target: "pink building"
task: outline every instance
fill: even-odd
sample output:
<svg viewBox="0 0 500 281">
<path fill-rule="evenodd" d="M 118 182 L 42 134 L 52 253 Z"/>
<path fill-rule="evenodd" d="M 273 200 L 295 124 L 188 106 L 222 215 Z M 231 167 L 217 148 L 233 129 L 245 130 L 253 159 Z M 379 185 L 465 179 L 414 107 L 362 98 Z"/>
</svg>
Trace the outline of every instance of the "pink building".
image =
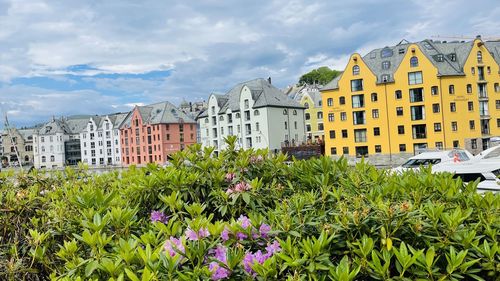
<svg viewBox="0 0 500 281">
<path fill-rule="evenodd" d="M 187 146 L 196 143 L 196 121 L 184 113 L 168 102 L 163 102 L 145 106 L 137 106 L 129 113 L 120 129 L 121 135 L 122 161 L 123 165 L 154 163 L 162 164 L 166 161 L 168 155 L 183 149 Z"/>
</svg>

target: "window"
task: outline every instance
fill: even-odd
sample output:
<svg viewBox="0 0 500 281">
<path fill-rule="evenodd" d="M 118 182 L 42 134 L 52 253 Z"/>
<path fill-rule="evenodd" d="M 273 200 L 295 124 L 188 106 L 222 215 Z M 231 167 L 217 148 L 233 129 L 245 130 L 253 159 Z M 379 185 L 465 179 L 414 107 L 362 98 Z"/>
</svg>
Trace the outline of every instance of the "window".
<svg viewBox="0 0 500 281">
<path fill-rule="evenodd" d="M 374 136 L 380 136 L 380 128 L 379 127 L 375 127 L 374 126 L 373 131 Z"/>
<path fill-rule="evenodd" d="M 293 115 L 297 115 L 297 110 L 293 110 Z"/>
<path fill-rule="evenodd" d="M 255 127 L 256 125 L 256 129 L 255 129 L 258 133 L 260 130 L 260 126 L 259 122 L 256 122 Z"/>
<path fill-rule="evenodd" d="M 471 84 L 467 84 L 466 89 L 467 93 L 472 93 L 472 85 Z"/>
<path fill-rule="evenodd" d="M 410 58 L 410 67 L 418 67 L 418 58 L 414 56 Z"/>
<path fill-rule="evenodd" d="M 402 91 L 400 90 L 396 90 L 395 93 L 395 98 L 398 99 L 402 99 Z"/>
<path fill-rule="evenodd" d="M 478 67 L 478 79 L 481 80 L 485 80 L 484 75 L 484 67 Z"/>
<path fill-rule="evenodd" d="M 259 110 L 254 110 L 254 116 L 259 116 L 260 114 Z"/>
<path fill-rule="evenodd" d="M 371 101 L 374 102 L 378 101 L 378 97 L 377 93 L 372 93 L 371 96 Z"/>
<path fill-rule="evenodd" d="M 478 90 L 479 98 L 486 98 L 488 97 L 487 93 L 487 89 L 486 84 L 482 83 L 480 84 L 478 84 Z"/>
<path fill-rule="evenodd" d="M 392 49 L 391 49 L 387 47 L 381 50 L 381 58 L 391 57 L 393 54 L 393 53 Z"/>
<path fill-rule="evenodd" d="M 367 140 L 367 138 L 366 129 L 356 129 L 355 128 L 354 133 L 355 142 L 366 142 Z"/>
<path fill-rule="evenodd" d="M 343 147 L 343 154 L 349 154 L 349 148 L 347 147 Z"/>
<path fill-rule="evenodd" d="M 379 110 L 377 109 L 373 109 L 372 112 L 372 118 L 375 119 L 379 118 Z"/>
<path fill-rule="evenodd" d="M 382 69 L 387 70 L 390 68 L 390 61 L 383 61 L 382 64 Z"/>
<path fill-rule="evenodd" d="M 244 111 L 245 119 L 245 121 L 249 121 L 250 119 L 250 112 L 251 111 L 248 110 Z"/>
<path fill-rule="evenodd" d="M 440 111 L 440 105 L 439 103 L 435 103 L 432 105 L 433 111 L 433 113 L 439 113 Z"/>
<path fill-rule="evenodd" d="M 327 106 L 331 106 L 329 107 L 333 106 L 333 99 L 332 98 L 328 98 L 327 101 Z"/>
<path fill-rule="evenodd" d="M 307 132 L 311 131 L 311 125 L 310 124 L 306 124 L 306 130 Z"/>
<path fill-rule="evenodd" d="M 328 116 L 328 120 L 329 122 L 333 122 L 334 120 L 334 113 L 329 113 Z"/>
<path fill-rule="evenodd" d="M 332 155 L 336 155 L 337 154 L 337 150 L 336 147 L 332 147 L 331 149 L 331 153 Z"/>
<path fill-rule="evenodd" d="M 400 125 L 396 128 L 398 129 L 398 134 L 402 135 L 403 134 L 405 133 L 404 125 Z"/>
<path fill-rule="evenodd" d="M 483 52 L 479 51 L 477 53 L 477 61 L 478 63 L 482 63 L 483 62 L 482 53 Z"/>
<path fill-rule="evenodd" d="M 424 106 L 411 106 L 410 109 L 411 115 L 411 119 L 412 121 L 419 120 L 424 120 L 425 118 L 425 111 Z"/>
<path fill-rule="evenodd" d="M 470 130 L 475 130 L 475 121 L 473 120 L 469 120 L 469 124 Z"/>
<path fill-rule="evenodd" d="M 318 131 L 323 131 L 324 130 L 324 126 L 323 123 L 318 123 Z"/>
<path fill-rule="evenodd" d="M 222 114 L 219 118 L 219 121 L 224 121 L 224 117 Z M 150 131 L 150 128 L 148 128 L 148 133 L 152 133 Z"/>
<path fill-rule="evenodd" d="M 423 92 L 423 88 L 414 88 L 409 90 L 410 96 L 410 102 L 422 102 L 424 99 Z"/>
<path fill-rule="evenodd" d="M 500 100 L 496 100 L 495 102 L 496 106 L 496 109 L 500 109 Z"/>
<path fill-rule="evenodd" d="M 382 152 L 381 145 L 375 145 L 375 153 L 381 153 Z"/>
<path fill-rule="evenodd" d="M 403 114 L 403 107 L 396 107 L 396 112 L 397 116 L 402 116 Z"/>
<path fill-rule="evenodd" d="M 249 101 L 250 100 L 246 99 L 244 101 L 244 109 L 248 109 L 249 107 Z"/>
<path fill-rule="evenodd" d="M 352 92 L 361 91 L 363 90 L 363 80 L 361 79 L 353 79 L 355 80 L 351 80 L 351 90 Z"/>
<path fill-rule="evenodd" d="M 240 118 L 240 113 L 236 113 L 236 114 L 235 118 L 238 119 Z"/>
<path fill-rule="evenodd" d="M 489 66 L 487 66 L 487 74 L 491 74 L 491 67 Z"/>
<path fill-rule="evenodd" d="M 345 97 L 341 96 L 343 97 L 339 97 L 339 103 L 340 105 L 344 105 L 345 103 Z"/>
<path fill-rule="evenodd" d="M 459 148 L 459 141 L 458 140 L 454 140 L 453 143 L 453 148 Z"/>
<path fill-rule="evenodd" d="M 422 139 L 426 138 L 426 125 L 424 124 L 420 125 L 413 125 L 412 128 L 412 134 L 414 139 Z"/>
<path fill-rule="evenodd" d="M 341 111 L 340 116 L 341 121 L 346 121 L 347 120 L 347 116 L 346 112 L 342 112 Z"/>
<path fill-rule="evenodd" d="M 456 54 L 454 53 L 452 53 L 448 55 L 451 61 L 455 62 L 456 60 Z"/>
<path fill-rule="evenodd" d="M 288 128 L 287 122 L 285 120 L 284 125 L 284 129 L 287 130 Z"/>
<path fill-rule="evenodd" d="M 456 112 L 456 103 L 454 102 L 450 102 L 450 111 L 452 112 Z"/>
<path fill-rule="evenodd" d="M 500 118 L 497 118 L 497 127 L 500 128 Z M 43 148 L 43 147 L 42 146 L 42 148 Z"/>
<path fill-rule="evenodd" d="M 457 122 L 456 121 L 452 121 L 451 124 L 452 131 L 457 131 L 458 129 Z"/>
<path fill-rule="evenodd" d="M 323 114 L 320 110 L 320 112 L 317 112 L 317 117 L 318 119 L 322 119 L 323 118 Z"/>
<path fill-rule="evenodd" d="M 444 60 L 444 56 L 443 54 L 439 54 L 435 56 L 435 60 L 439 62 L 443 62 Z"/>
<path fill-rule="evenodd" d="M 52 154 L 50 157 L 50 161 L 53 162 L 55 162 L 55 158 Z"/>
<path fill-rule="evenodd" d="M 342 129 L 342 138 L 348 138 L 348 132 L 345 128 L 343 131 Z"/>
<path fill-rule="evenodd" d="M 438 95 L 438 87 L 436 86 L 432 86 L 431 89 L 431 95 Z"/>
<path fill-rule="evenodd" d="M 401 152 L 405 152 L 406 150 L 406 145 L 404 144 L 399 144 L 399 151 Z"/>
<path fill-rule="evenodd" d="M 364 107 L 364 95 L 353 95 L 352 98 L 352 107 L 355 108 L 359 108 Z"/>
<path fill-rule="evenodd" d="M 423 82 L 422 76 L 422 72 L 420 71 L 416 72 L 409 72 L 408 75 L 408 81 L 409 85 L 422 84 Z"/>
<path fill-rule="evenodd" d="M 366 124 L 366 120 L 365 111 L 354 111 L 353 114 L 353 124 L 356 125 Z"/>
<path fill-rule="evenodd" d="M 382 75 L 381 76 L 382 83 L 383 81 L 384 83 L 389 81 L 390 77 L 391 76 L 387 74 L 384 74 Z"/>
<path fill-rule="evenodd" d="M 296 129 L 297 131 L 298 125 L 297 121 L 294 121 L 294 129 Z M 257 130 L 259 131 L 258 128 Z"/>
<path fill-rule="evenodd" d="M 442 131 L 441 124 L 442 123 L 434 123 L 434 132 L 440 132 Z"/>
<path fill-rule="evenodd" d="M 45 163 L 46 161 L 46 156 L 42 156 L 41 158 L 41 162 Z"/>
<path fill-rule="evenodd" d="M 309 104 L 307 101 L 305 104 L 304 102 L 304 107 L 307 109 L 309 109 Z"/>
<path fill-rule="evenodd" d="M 469 111 L 473 111 L 474 110 L 474 106 L 472 105 L 474 105 L 472 101 L 469 101 L 468 104 L 468 109 Z"/>
<path fill-rule="evenodd" d="M 435 142 L 435 145 L 436 149 L 441 150 L 443 149 L 443 142 Z"/>
<path fill-rule="evenodd" d="M 471 148 L 473 149 L 477 149 L 477 140 L 476 139 L 472 139 L 471 142 Z"/>
<path fill-rule="evenodd" d="M 305 120 L 310 120 L 310 113 L 305 113 Z"/>
<path fill-rule="evenodd" d="M 330 130 L 329 133 L 330 139 L 335 139 L 335 130 Z"/>
<path fill-rule="evenodd" d="M 494 91 L 498 93 L 499 91 L 500 93 L 500 87 L 499 83 L 494 83 Z"/>
<path fill-rule="evenodd" d="M 352 74 L 355 75 L 359 75 L 360 71 L 360 67 L 358 65 L 354 65 L 352 68 Z"/>
<path fill-rule="evenodd" d="M 368 157 L 368 147 L 366 146 L 357 146 L 356 148 L 355 146 L 356 152 L 356 157 L 359 158 L 364 157 Z"/>
<path fill-rule="evenodd" d="M 449 94 L 454 94 L 455 93 L 454 90 L 454 85 L 449 85 Z"/>
</svg>

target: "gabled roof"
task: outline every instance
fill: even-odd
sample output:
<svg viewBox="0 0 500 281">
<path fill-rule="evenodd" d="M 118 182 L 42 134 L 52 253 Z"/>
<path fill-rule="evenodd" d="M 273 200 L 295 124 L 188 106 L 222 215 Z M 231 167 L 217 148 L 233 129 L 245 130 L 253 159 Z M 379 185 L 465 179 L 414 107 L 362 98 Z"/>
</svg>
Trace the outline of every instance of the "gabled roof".
<svg viewBox="0 0 500 281">
<path fill-rule="evenodd" d="M 233 112 L 240 111 L 240 95 L 242 90 L 245 86 L 249 88 L 251 92 L 252 98 L 254 101 L 253 108 L 270 107 L 305 108 L 297 102 L 288 98 L 282 91 L 270 84 L 268 80 L 261 78 L 256 79 L 237 84 L 229 92 L 222 96 L 220 95 L 215 95 L 220 108 L 219 114 L 225 113 L 229 109 Z M 208 116 L 206 112 L 200 114 L 199 118 Z"/>
<path fill-rule="evenodd" d="M 423 53 L 437 69 L 440 76 L 451 76 L 464 75 L 464 65 L 469 56 L 475 41 L 451 41 L 453 42 L 426 40 L 414 43 L 418 46 Z M 363 61 L 377 78 L 377 83 L 382 83 L 382 76 L 389 77 L 388 82 L 394 82 L 394 73 L 402 61 L 411 43 L 403 39 L 398 45 L 394 46 L 375 49 L 370 52 L 363 57 Z M 500 65 L 500 41 L 485 41 L 485 46 L 493 56 L 496 62 Z M 339 75 L 322 88 L 321 91 L 338 89 L 338 82 L 342 77 Z M 384 62 L 388 62 L 389 66 L 386 70 L 382 66 Z M 443 60 L 437 60 L 438 56 Z"/>
<path fill-rule="evenodd" d="M 161 124 L 180 123 L 181 121 L 184 123 L 196 123 L 192 117 L 178 109 L 174 105 L 166 101 L 144 106 L 135 106 L 141 116 L 143 123 L 150 124 Z M 126 125 L 130 126 L 132 114 L 127 114 L 120 126 Z"/>
</svg>

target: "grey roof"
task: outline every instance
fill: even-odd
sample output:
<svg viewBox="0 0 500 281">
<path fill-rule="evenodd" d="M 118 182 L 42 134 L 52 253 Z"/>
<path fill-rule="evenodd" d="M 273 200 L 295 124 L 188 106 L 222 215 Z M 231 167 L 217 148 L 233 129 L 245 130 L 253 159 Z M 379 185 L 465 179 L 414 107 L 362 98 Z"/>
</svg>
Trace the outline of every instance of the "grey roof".
<svg viewBox="0 0 500 281">
<path fill-rule="evenodd" d="M 143 123 L 154 124 L 164 124 L 184 122 L 185 123 L 197 123 L 192 117 L 178 109 L 174 105 L 166 101 L 144 106 L 136 106 L 138 111 L 141 116 Z M 123 121 L 120 125 L 130 125 L 132 115 L 130 112 Z"/>
<path fill-rule="evenodd" d="M 215 95 L 220 108 L 219 113 L 224 113 L 229 109 L 233 112 L 240 111 L 240 95 L 244 86 L 246 86 L 250 89 L 253 101 L 254 101 L 253 108 L 270 107 L 305 108 L 297 102 L 288 98 L 283 92 L 269 83 L 267 79 L 259 78 L 238 84 L 232 88 L 229 92 L 222 96 L 220 95 Z M 207 116 L 206 111 L 204 113 L 200 114 L 198 118 Z"/>
<path fill-rule="evenodd" d="M 320 91 L 329 90 L 338 89 L 338 83 L 342 76 L 343 72 L 340 73 L 340 74 L 331 81 L 325 85 L 325 86 L 320 89 Z"/>
<path fill-rule="evenodd" d="M 442 41 L 435 41 L 426 39 L 415 43 L 429 60 L 434 64 L 438 71 L 438 76 L 456 76 L 465 75 L 463 67 L 471 51 L 474 41 L 454 41 L 450 42 Z M 363 61 L 376 76 L 378 83 L 394 82 L 394 74 L 408 50 L 411 43 L 403 39 L 398 45 L 375 49 L 370 52 L 363 57 Z M 500 42 L 496 41 L 487 41 L 485 44 L 486 48 L 492 53 L 497 63 L 500 65 Z M 327 90 L 338 89 L 338 84 L 341 74 L 321 89 L 322 91 Z M 383 68 L 384 62 L 388 62 L 389 68 Z M 382 58 L 383 52 L 391 54 Z M 437 60 L 438 55 L 443 57 L 442 61 Z M 382 80 L 385 75 L 387 81 Z M 453 55 L 456 59 L 451 59 Z"/>
</svg>

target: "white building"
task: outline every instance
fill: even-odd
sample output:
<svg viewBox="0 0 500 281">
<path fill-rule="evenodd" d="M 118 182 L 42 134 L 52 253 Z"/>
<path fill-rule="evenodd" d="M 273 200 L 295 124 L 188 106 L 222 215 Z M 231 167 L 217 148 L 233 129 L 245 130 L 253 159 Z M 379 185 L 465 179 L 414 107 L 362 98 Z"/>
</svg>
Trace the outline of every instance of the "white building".
<svg viewBox="0 0 500 281">
<path fill-rule="evenodd" d="M 289 98 L 277 88 L 270 83 L 270 79 L 255 79 L 237 85 L 224 95 L 213 94 L 209 97 L 207 110 L 197 117 L 200 128 L 202 146 L 215 146 L 217 152 L 225 148 L 224 137 L 234 135 L 238 137 L 239 148 L 268 148 L 273 152 L 281 150 L 282 145 L 298 144 L 305 141 L 304 114 L 304 107 Z"/>
<path fill-rule="evenodd" d="M 80 153 L 79 148 L 74 148 L 70 151 L 72 155 L 68 155 L 68 144 L 71 144 L 79 138 L 79 133 L 83 128 L 88 116 L 73 116 L 69 117 L 61 117 L 60 119 L 52 118 L 52 120 L 33 132 L 33 159 L 35 168 L 60 168 L 66 165 L 73 165 L 80 161 Z"/>
<path fill-rule="evenodd" d="M 121 165 L 120 126 L 127 116 L 127 113 L 118 113 L 102 116 L 92 116 L 88 121 L 84 129 L 80 134 L 80 141 L 82 162 L 91 165 Z"/>
</svg>

